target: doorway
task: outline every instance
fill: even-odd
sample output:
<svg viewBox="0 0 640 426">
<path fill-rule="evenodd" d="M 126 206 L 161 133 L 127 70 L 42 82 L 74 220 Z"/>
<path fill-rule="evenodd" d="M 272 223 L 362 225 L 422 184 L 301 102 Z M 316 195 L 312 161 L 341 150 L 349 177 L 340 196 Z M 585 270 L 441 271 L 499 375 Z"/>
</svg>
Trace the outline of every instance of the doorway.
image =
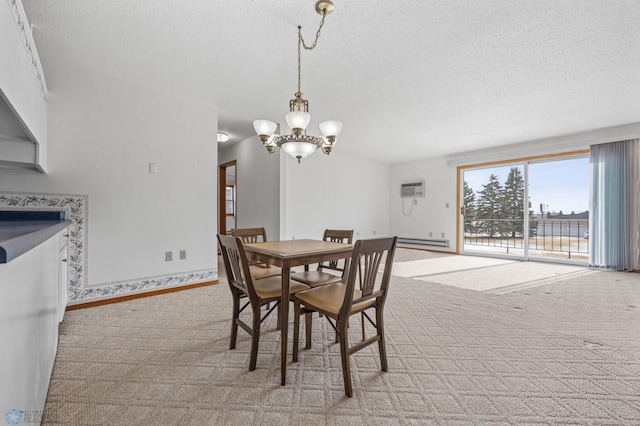
<svg viewBox="0 0 640 426">
<path fill-rule="evenodd" d="M 232 229 L 237 228 L 237 164 L 235 160 L 219 165 L 219 210 L 218 214 L 219 218 L 219 232 L 223 234 L 230 235 Z"/>
<path fill-rule="evenodd" d="M 495 164 L 460 167 L 461 195 L 460 247 L 462 253 L 529 260 L 567 261 L 573 263 L 587 263 L 589 255 L 588 237 L 589 221 L 589 159 L 586 151 L 579 154 L 545 157 Z"/>
</svg>

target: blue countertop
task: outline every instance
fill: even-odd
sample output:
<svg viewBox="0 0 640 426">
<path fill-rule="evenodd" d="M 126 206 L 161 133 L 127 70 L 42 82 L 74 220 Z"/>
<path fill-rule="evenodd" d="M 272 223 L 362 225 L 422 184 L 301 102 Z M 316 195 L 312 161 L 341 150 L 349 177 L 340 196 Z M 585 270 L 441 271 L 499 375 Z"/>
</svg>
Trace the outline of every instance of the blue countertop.
<svg viewBox="0 0 640 426">
<path fill-rule="evenodd" d="M 70 225 L 72 221 L 64 219 L 64 215 L 51 215 L 49 211 L 44 215 L 38 215 L 37 212 L 29 211 L 22 215 L 18 214 L 21 212 L 12 211 L 11 214 L 3 214 L 9 212 L 0 212 L 0 263 L 7 263 L 42 243 Z"/>
</svg>

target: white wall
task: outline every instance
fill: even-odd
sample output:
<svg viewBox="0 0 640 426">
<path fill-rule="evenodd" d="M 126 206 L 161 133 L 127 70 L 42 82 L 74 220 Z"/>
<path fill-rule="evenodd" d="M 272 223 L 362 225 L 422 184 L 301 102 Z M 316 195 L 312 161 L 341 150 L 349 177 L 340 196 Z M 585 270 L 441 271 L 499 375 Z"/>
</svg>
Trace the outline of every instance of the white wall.
<svg viewBox="0 0 640 426">
<path fill-rule="evenodd" d="M 278 153 L 270 154 L 263 147 L 257 137 L 251 137 L 238 143 L 220 147 L 219 153 L 218 164 L 223 164 L 235 160 L 237 161 L 237 228 L 265 227 L 268 240 L 278 240 L 280 233 L 280 162 Z"/>
<path fill-rule="evenodd" d="M 446 157 L 435 158 L 391 165 L 389 176 L 390 194 L 389 199 L 390 233 L 407 238 L 434 238 L 441 239 L 444 232 L 444 238 L 450 240 L 450 248 L 441 250 L 455 252 L 456 248 L 456 180 L 457 166 L 448 166 Z M 425 198 L 416 198 L 418 205 L 412 205 L 412 198 L 402 199 L 400 188 L 402 183 L 408 183 L 421 180 L 425 180 Z"/>
<path fill-rule="evenodd" d="M 389 209 L 388 205 L 389 193 L 389 165 L 370 160 L 341 151 L 339 143 L 328 157 L 319 151 L 311 156 L 303 159 L 299 165 L 295 159 L 285 155 L 282 178 L 287 192 L 284 194 L 285 214 L 282 222 L 284 226 L 282 238 L 320 238 L 325 229 L 354 229 L 354 239 L 369 238 L 376 236 L 384 236 L 391 235 L 389 229 Z M 339 142 L 348 143 L 345 139 Z"/>
<path fill-rule="evenodd" d="M 329 157 L 319 152 L 304 159 L 300 163 L 280 151 L 269 155 L 255 136 L 241 142 L 220 149 L 218 163 L 222 164 L 234 160 L 238 161 L 238 227 L 265 226 L 269 240 L 298 238 L 320 238 L 325 229 L 355 229 L 355 238 L 372 238 L 375 230 L 377 236 L 389 235 L 389 211 L 388 207 L 389 189 L 389 166 L 340 151 L 338 145 Z"/>
<path fill-rule="evenodd" d="M 87 286 L 92 287 L 153 277 L 205 270 L 217 270 L 215 236 L 217 229 L 217 150 L 215 137 L 217 129 L 217 108 L 212 105 L 155 91 L 43 57 L 43 62 L 49 88 L 48 174 L 0 170 L 0 191 L 88 194 L 88 243 Z M 149 162 L 159 163 L 159 174 L 149 174 Z M 178 260 L 178 250 L 187 250 L 187 260 Z M 165 251 L 173 251 L 173 262 L 165 262 Z M 188 284 L 189 280 L 180 279 L 180 284 Z M 156 287 L 165 285 L 158 280 Z"/>
</svg>

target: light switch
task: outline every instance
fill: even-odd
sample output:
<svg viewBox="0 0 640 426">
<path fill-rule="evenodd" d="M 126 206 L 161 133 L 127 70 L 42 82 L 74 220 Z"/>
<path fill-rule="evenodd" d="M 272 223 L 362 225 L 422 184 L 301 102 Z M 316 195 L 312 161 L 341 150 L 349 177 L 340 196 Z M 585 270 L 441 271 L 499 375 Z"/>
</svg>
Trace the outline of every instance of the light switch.
<svg viewBox="0 0 640 426">
<path fill-rule="evenodd" d="M 158 163 L 152 162 L 150 163 L 149 164 L 149 173 L 157 174 L 159 169 L 158 167 Z"/>
</svg>

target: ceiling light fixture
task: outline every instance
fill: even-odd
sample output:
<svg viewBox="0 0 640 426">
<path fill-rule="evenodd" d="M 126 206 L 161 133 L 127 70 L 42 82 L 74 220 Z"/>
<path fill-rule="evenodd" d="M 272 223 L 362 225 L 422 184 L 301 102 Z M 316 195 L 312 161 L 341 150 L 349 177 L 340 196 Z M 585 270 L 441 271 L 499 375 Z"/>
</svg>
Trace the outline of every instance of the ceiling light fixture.
<svg viewBox="0 0 640 426">
<path fill-rule="evenodd" d="M 301 46 L 308 50 L 313 50 L 316 46 L 327 15 L 333 12 L 334 6 L 330 0 L 319 0 L 315 6 L 316 11 L 322 18 L 314 42 L 310 47 L 306 45 L 301 33 L 301 27 L 298 25 L 298 89 L 293 100 L 289 102 L 290 111 L 285 117 L 287 124 L 293 133 L 279 136 L 275 134 L 277 124 L 268 120 L 254 120 L 254 128 L 265 148 L 271 153 L 275 152 L 278 147 L 289 155 L 297 159 L 299 164 L 301 159 L 314 153 L 319 147 L 327 156 L 333 148 L 342 129 L 342 122 L 334 120 L 326 121 L 319 124 L 323 137 L 318 137 L 306 134 L 306 129 L 311 119 L 308 109 L 308 101 L 304 99 L 301 90 Z"/>
<path fill-rule="evenodd" d="M 223 143 L 229 141 L 230 138 L 228 134 L 223 132 L 217 132 L 217 142 L 219 142 Z"/>
</svg>

